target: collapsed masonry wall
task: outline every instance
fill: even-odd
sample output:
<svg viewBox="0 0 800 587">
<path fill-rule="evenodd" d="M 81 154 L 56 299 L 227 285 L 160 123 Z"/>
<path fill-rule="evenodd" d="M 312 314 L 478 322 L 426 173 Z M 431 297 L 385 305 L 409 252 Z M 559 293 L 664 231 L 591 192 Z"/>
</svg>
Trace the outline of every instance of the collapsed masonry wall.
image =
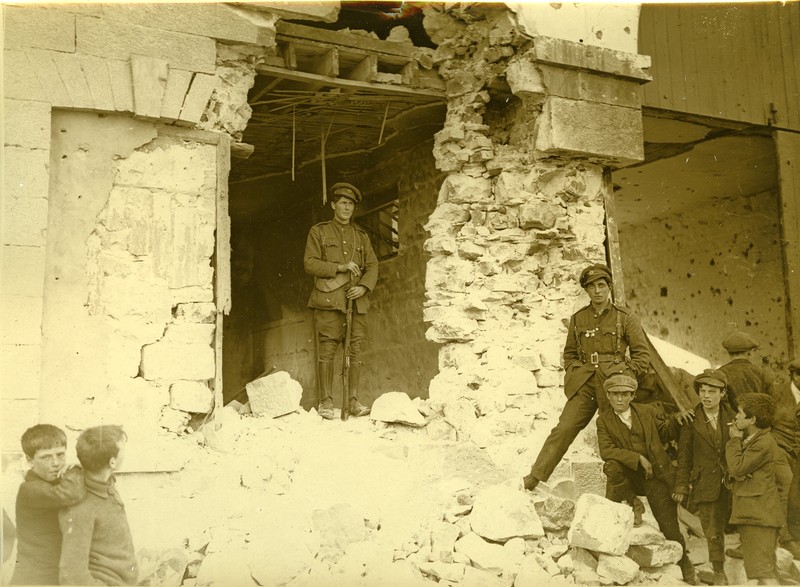
<svg viewBox="0 0 800 587">
<path fill-rule="evenodd" d="M 304 271 L 302 257 L 308 231 L 315 221 L 331 217 L 330 205 L 322 207 L 317 196 L 309 200 L 307 195 L 318 191 L 318 177 L 314 183 L 304 180 L 282 188 L 292 193 L 285 206 L 269 205 L 261 220 L 252 224 L 234 217 L 232 236 L 233 310 L 225 325 L 224 349 L 226 400 L 233 397 L 249 381 L 271 368 L 289 372 L 303 387 L 302 406 L 309 408 L 316 405 L 315 366 L 312 313 L 306 306 L 313 280 Z M 402 153 L 394 152 L 353 182 L 360 186 L 364 195 L 363 209 L 375 204 L 370 198 L 371 186 L 396 184 L 399 203 L 398 229 L 401 246 L 398 256 L 380 262 L 378 283 L 372 296 L 372 305 L 368 315 L 369 337 L 362 354 L 363 361 L 361 402 L 370 403 L 386 391 L 403 391 L 413 397 L 427 396 L 428 385 L 437 368 L 437 346 L 426 340 L 422 317 L 427 253 L 422 249 L 427 235 L 423 226 L 434 205 L 442 175 L 434 166 L 431 140 Z M 254 185 L 238 188 L 232 195 L 240 206 L 243 199 L 263 197 L 263 187 Z M 334 379 L 334 398 L 340 397 L 340 379 Z M 270 220 L 271 215 L 277 215 L 279 221 Z M 341 348 L 336 360 L 339 365 Z"/>
<path fill-rule="evenodd" d="M 448 172 L 426 229 L 431 233 L 425 247 L 431 254 L 426 277 L 425 320 L 430 323 L 427 338 L 443 345 L 439 354 L 439 373 L 430 384 L 430 399 L 463 438 L 471 438 L 504 465 L 518 461 L 521 469 L 530 464 L 563 405 L 561 353 L 566 333 L 565 322 L 576 307 L 588 303 L 576 280 L 585 264 L 605 261 L 604 194 L 603 167 L 642 159 L 642 137 L 637 82 L 620 78 L 598 64 L 607 59 L 645 79 L 638 65 L 647 64 L 638 56 L 521 34 L 515 15 L 498 5 L 484 5 L 474 11 L 426 9 L 425 27 L 438 46 L 433 58 L 447 85 L 448 109 L 445 127 L 437 134 L 434 152 L 439 169 Z"/>
<path fill-rule="evenodd" d="M 780 206 L 777 191 L 768 192 L 733 197 L 707 202 L 689 210 L 643 223 L 620 226 L 620 240 L 626 286 L 631 302 L 640 314 L 646 330 L 679 346 L 707 358 L 714 366 L 727 362 L 727 355 L 720 341 L 733 330 L 746 330 L 760 342 L 759 357 L 782 373 L 788 358 L 783 267 L 780 225 Z"/>
</svg>

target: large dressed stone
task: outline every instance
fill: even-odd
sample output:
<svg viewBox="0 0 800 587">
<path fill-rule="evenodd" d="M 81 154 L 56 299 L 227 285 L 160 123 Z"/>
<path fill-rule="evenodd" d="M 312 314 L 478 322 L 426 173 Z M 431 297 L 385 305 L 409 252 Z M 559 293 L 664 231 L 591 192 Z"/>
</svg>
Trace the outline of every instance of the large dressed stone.
<svg viewBox="0 0 800 587">
<path fill-rule="evenodd" d="M 482 490 L 476 495 L 470 519 L 473 530 L 481 536 L 492 541 L 503 542 L 515 537 L 528 538 L 532 539 L 544 536 L 544 529 L 534 506 L 532 498 L 526 493 L 506 485 L 495 485 Z"/>
<path fill-rule="evenodd" d="M 639 545 L 658 544 L 663 543 L 666 539 L 658 529 L 649 524 L 642 524 L 641 526 L 632 528 L 630 545 Z M 701 540 L 704 550 L 706 547 L 705 540 Z"/>
<path fill-rule="evenodd" d="M 653 567 L 676 563 L 683 557 L 683 547 L 677 542 L 665 540 L 663 542 L 655 544 L 639 545 L 631 545 L 627 552 L 627 556 L 636 562 L 639 566 L 646 567 Z"/>
<path fill-rule="evenodd" d="M 425 419 L 421 414 L 408 395 L 402 392 L 393 391 L 383 394 L 374 401 L 370 415 L 372 420 L 390 423 L 394 422 L 416 426 L 425 426 Z"/>
<path fill-rule="evenodd" d="M 636 576 L 639 569 L 639 565 L 631 559 L 625 556 L 621 556 L 605 554 L 600 554 L 596 571 L 599 576 L 610 579 L 617 584 L 623 585 L 633 580 Z"/>
<path fill-rule="evenodd" d="M 498 574 L 504 570 L 510 568 L 513 564 L 508 553 L 501 545 L 491 543 L 486 541 L 473 531 L 458 540 L 455 544 L 455 551 L 466 555 L 475 567 L 484 570 L 488 570 Z"/>
<path fill-rule="evenodd" d="M 174 409 L 192 413 L 209 413 L 213 407 L 214 398 L 213 393 L 206 383 L 197 381 L 179 381 L 170 385 L 170 407 Z"/>
<path fill-rule="evenodd" d="M 277 417 L 298 411 L 303 387 L 285 371 L 279 371 L 253 381 L 245 385 L 252 413 L 257 416 Z"/>
<path fill-rule="evenodd" d="M 568 534 L 569 544 L 593 551 L 616 555 L 623 555 L 627 550 L 630 544 L 630 533 L 633 527 L 633 510 L 629 505 L 617 503 L 597 495 L 585 493 L 577 500 L 575 515 Z"/>
</svg>

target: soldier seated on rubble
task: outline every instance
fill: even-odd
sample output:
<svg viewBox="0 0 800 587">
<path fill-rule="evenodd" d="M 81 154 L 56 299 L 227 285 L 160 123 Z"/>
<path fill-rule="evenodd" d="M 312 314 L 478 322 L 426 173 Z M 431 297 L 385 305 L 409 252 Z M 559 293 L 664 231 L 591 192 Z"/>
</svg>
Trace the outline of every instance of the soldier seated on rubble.
<svg viewBox="0 0 800 587">
<path fill-rule="evenodd" d="M 645 495 L 661 531 L 667 539 L 680 543 L 685 553 L 679 562 L 685 582 L 694 585 L 696 581 L 695 569 L 686 552 L 685 542 L 678 525 L 677 506 L 671 496 L 675 481 L 675 468 L 662 443 L 677 437 L 677 426 L 675 420 L 652 406 L 631 403 L 638 386 L 636 379 L 619 373 L 608 378 L 602 385 L 612 409 L 600 412 L 597 421 L 598 440 L 600 455 L 604 462 L 604 471 L 607 477 L 606 498 L 616 502 L 627 502 L 633 509 L 635 526 L 640 526 L 645 508 L 638 496 Z"/>
</svg>

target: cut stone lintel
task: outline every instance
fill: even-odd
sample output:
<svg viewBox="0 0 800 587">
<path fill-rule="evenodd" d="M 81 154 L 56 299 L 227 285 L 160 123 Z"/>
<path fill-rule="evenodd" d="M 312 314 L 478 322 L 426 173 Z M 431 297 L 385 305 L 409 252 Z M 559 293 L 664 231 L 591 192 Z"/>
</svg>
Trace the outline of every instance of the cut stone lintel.
<svg viewBox="0 0 800 587">
<path fill-rule="evenodd" d="M 640 83 L 645 83 L 653 79 L 646 70 L 650 68 L 651 61 L 649 56 L 612 50 L 555 38 L 540 36 L 534 36 L 534 45 L 530 52 L 536 61 L 553 65 L 602 73 L 638 81 Z"/>
</svg>

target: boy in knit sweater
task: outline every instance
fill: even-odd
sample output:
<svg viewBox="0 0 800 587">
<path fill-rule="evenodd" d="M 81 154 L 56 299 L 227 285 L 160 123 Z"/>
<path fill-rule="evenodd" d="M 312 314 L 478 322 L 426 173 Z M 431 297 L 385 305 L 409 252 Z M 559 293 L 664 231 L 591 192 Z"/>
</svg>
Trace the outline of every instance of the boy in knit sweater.
<svg viewBox="0 0 800 587">
<path fill-rule="evenodd" d="M 60 512 L 60 522 L 63 538 L 59 575 L 60 584 L 79 585 L 136 585 L 138 569 L 131 535 L 124 506 L 115 487 L 114 473 L 122 463 L 127 436 L 120 426 L 99 426 L 87 429 L 79 436 L 76 447 L 78 458 L 83 468 L 87 494 L 83 501 Z"/>
<path fill-rule="evenodd" d="M 47 424 L 38 424 L 26 430 L 21 439 L 22 448 L 31 467 L 18 491 L 16 503 L 16 516 L 18 547 L 16 564 L 11 583 L 15 585 L 50 585 L 58 583 L 58 570 L 62 540 L 58 517 L 60 508 L 76 504 L 84 495 L 83 476 L 79 467 L 73 467 L 65 471 L 67 439 L 65 433 L 58 427 Z"/>
</svg>

